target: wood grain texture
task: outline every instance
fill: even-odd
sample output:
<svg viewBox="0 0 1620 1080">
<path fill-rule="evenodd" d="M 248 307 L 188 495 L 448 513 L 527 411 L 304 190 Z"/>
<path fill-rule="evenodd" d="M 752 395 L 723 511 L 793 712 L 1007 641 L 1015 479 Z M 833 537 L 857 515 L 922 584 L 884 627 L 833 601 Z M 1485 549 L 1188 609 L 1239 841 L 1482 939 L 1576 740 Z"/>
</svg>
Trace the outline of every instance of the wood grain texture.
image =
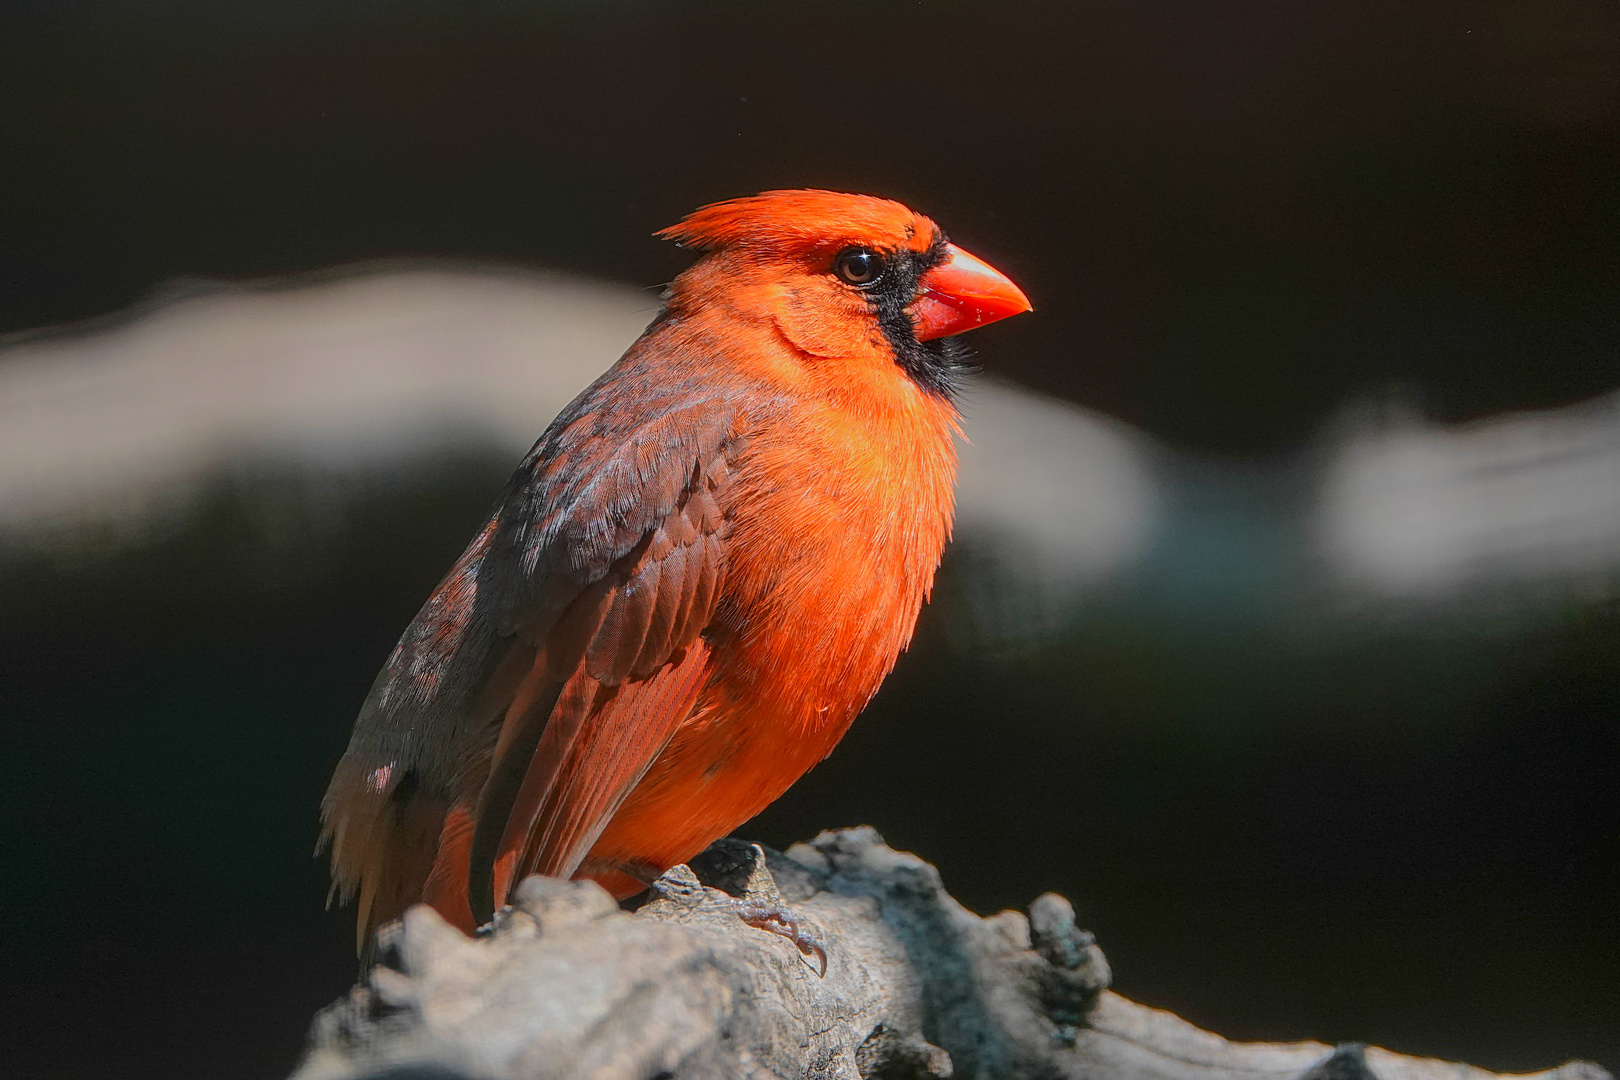
<svg viewBox="0 0 1620 1080">
<path fill-rule="evenodd" d="M 728 839 L 661 877 L 653 898 L 632 915 L 593 882 L 528 878 L 488 939 L 467 939 L 422 905 L 380 934 L 386 963 L 317 1018 L 296 1080 L 503 1080 L 507 1078 L 633 1080 L 729 1077 L 885 1080 L 912 1078 L 1192 1080 L 1494 1080 L 1487 1070 L 1350 1045 L 1236 1043 L 1110 993 L 1108 964 L 1065 900 L 1050 893 L 1020 911 L 978 918 L 951 899 L 932 865 L 888 848 L 870 828 L 825 833 L 783 855 Z M 829 971 L 820 979 L 787 939 L 747 927 L 734 915 L 733 897 L 785 902 L 828 949 Z M 1572 1062 L 1532 1076 L 1537 1080 L 1613 1080 L 1596 1064 Z"/>
</svg>

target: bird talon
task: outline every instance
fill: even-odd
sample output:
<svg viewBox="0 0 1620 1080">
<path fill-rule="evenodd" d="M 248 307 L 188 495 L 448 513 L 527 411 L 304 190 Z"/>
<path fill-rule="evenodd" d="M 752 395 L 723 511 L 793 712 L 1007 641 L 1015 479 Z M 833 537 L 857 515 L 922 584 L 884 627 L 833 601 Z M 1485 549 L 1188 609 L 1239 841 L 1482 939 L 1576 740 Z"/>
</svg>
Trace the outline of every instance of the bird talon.
<svg viewBox="0 0 1620 1080">
<path fill-rule="evenodd" d="M 753 900 L 733 900 L 737 916 L 749 926 L 785 937 L 797 948 L 802 955 L 816 960 L 818 977 L 825 977 L 828 966 L 828 956 L 824 947 L 813 935 L 801 929 L 797 918 L 788 910 L 777 904 Z"/>
<path fill-rule="evenodd" d="M 817 973 L 819 978 L 824 978 L 828 968 L 828 957 L 825 949 L 813 936 L 801 933 L 794 936 L 793 942 L 799 949 L 802 955 L 809 957 L 813 956 L 818 962 Z"/>
</svg>

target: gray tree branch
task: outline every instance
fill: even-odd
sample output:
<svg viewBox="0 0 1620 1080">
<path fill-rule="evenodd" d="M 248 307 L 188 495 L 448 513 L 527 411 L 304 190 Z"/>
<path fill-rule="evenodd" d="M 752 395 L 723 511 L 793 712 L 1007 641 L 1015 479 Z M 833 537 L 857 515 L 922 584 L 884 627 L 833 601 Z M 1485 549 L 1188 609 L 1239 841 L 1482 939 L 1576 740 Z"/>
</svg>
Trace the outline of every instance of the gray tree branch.
<svg viewBox="0 0 1620 1080">
<path fill-rule="evenodd" d="M 297 1080 L 563 1080 L 659 1080 L 767 1077 L 819 1080 L 916 1080 L 949 1077 L 1003 1080 L 1489 1080 L 1496 1073 L 1354 1045 L 1235 1043 L 1109 992 L 1108 962 L 1062 897 L 1043 895 L 1028 910 L 978 918 L 951 899 L 931 865 L 890 848 L 870 828 L 830 832 L 781 854 L 727 840 L 661 878 L 652 899 L 632 915 L 592 883 L 530 878 L 486 939 L 470 940 L 421 905 L 384 931 L 383 962 L 351 994 L 318 1015 Z M 826 948 L 830 965 L 824 978 L 787 937 L 752 928 L 738 917 L 736 899 L 786 906 Z M 1534 1080 L 1613 1080 L 1594 1063 L 1572 1062 L 1538 1074 Z"/>
</svg>

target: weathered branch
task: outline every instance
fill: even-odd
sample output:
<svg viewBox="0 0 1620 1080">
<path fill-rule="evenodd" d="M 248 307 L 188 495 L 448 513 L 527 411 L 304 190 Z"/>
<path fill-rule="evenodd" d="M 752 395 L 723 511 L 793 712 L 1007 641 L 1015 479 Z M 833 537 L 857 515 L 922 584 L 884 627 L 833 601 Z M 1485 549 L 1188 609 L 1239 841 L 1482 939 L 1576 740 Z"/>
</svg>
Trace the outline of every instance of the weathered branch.
<svg viewBox="0 0 1620 1080">
<path fill-rule="evenodd" d="M 891 1080 L 936 1077 L 1165 1080 L 1488 1080 L 1484 1070 L 1352 1045 L 1234 1043 L 1108 992 L 1109 966 L 1089 934 L 1077 928 L 1069 902 L 1049 893 L 1021 912 L 975 917 L 946 894 L 936 869 L 914 856 L 893 851 L 869 828 L 825 834 L 782 855 L 728 840 L 660 879 L 654 899 L 632 915 L 592 883 L 529 878 L 489 938 L 469 940 L 422 906 L 385 931 L 385 965 L 315 1021 L 309 1052 L 294 1080 L 537 1078 L 612 1080 L 737 1077 Z M 738 918 L 732 897 L 787 905 L 825 946 L 831 963 L 823 979 L 787 938 L 751 928 Z M 1534 1076 L 1539 1080 L 1613 1080 L 1596 1064 L 1573 1062 Z"/>
</svg>

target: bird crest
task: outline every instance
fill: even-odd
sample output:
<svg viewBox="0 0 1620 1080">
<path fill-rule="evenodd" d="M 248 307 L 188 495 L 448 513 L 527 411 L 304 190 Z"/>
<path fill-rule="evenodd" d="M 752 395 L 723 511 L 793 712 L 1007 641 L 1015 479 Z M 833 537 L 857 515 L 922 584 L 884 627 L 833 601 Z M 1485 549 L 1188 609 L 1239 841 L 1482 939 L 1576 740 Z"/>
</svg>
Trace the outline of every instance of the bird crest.
<svg viewBox="0 0 1620 1080">
<path fill-rule="evenodd" d="M 702 249 L 749 247 L 797 251 L 864 243 L 892 250 L 927 251 L 941 236 L 933 220 L 891 200 L 870 196 L 813 189 L 775 190 L 710 204 L 696 210 L 678 223 L 655 234 L 686 247 Z"/>
</svg>

